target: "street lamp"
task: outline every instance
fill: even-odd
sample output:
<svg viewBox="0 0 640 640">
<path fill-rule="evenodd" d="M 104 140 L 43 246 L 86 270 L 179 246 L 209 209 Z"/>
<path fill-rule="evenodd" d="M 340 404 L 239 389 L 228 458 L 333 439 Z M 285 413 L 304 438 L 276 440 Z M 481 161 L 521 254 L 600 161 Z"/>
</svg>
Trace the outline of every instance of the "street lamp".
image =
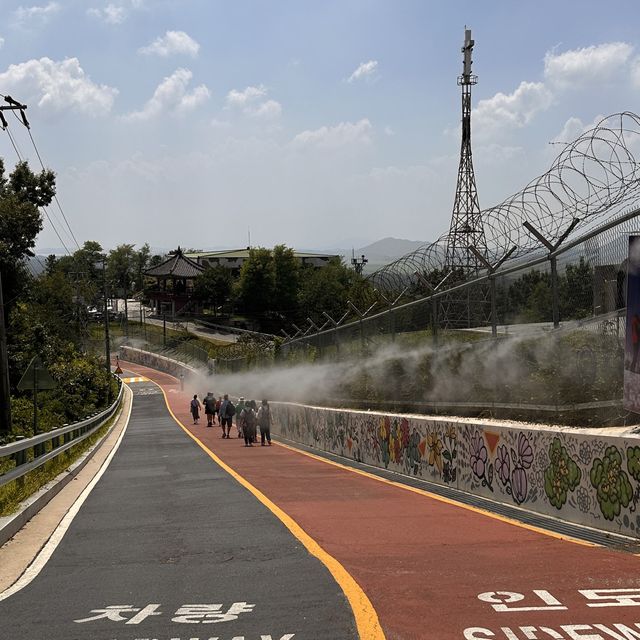
<svg viewBox="0 0 640 640">
<path fill-rule="evenodd" d="M 368 260 L 363 253 L 360 258 L 352 257 L 351 263 L 354 269 L 358 275 L 362 274 L 364 267 L 368 262 Z"/>
</svg>

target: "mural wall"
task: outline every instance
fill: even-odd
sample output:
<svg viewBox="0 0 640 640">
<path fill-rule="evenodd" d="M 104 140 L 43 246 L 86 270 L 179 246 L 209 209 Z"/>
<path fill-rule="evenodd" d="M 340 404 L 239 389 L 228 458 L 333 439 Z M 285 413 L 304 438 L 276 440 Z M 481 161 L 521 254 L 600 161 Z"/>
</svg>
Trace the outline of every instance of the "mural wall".
<svg viewBox="0 0 640 640">
<path fill-rule="evenodd" d="M 378 413 L 317 408 L 285 403 L 273 403 L 274 431 L 285 438 L 358 461 L 413 476 L 558 518 L 640 539 L 640 438 L 632 436 L 626 438 L 606 437 L 539 429 L 530 430 L 445 419 L 386 415 Z"/>
</svg>

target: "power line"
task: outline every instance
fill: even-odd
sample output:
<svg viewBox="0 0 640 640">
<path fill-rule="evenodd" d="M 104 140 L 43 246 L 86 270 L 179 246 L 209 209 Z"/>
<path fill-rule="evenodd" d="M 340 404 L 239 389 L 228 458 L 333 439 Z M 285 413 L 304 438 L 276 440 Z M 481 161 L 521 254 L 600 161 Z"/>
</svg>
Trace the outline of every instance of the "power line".
<svg viewBox="0 0 640 640">
<path fill-rule="evenodd" d="M 8 96 L 1 94 L 0 95 L 10 106 L 0 107 L 0 124 L 2 129 L 6 131 L 20 162 L 23 162 L 23 156 L 14 137 L 9 129 L 8 124 L 2 113 L 5 110 L 11 110 L 18 121 L 25 126 L 27 130 L 37 156 L 43 170 L 46 170 L 43 162 L 30 130 L 30 125 L 25 114 L 26 105 L 22 105 Z M 69 256 L 71 252 L 62 238 L 50 214 L 46 207 L 42 206 L 41 208 L 54 231 L 58 239 Z M 57 198 L 54 193 L 54 197 L 59 208 L 67 227 L 68 232 L 78 248 L 81 249 Z M 20 118 L 18 115 L 18 110 L 20 113 Z M 62 225 L 63 230 L 65 225 Z"/>
</svg>

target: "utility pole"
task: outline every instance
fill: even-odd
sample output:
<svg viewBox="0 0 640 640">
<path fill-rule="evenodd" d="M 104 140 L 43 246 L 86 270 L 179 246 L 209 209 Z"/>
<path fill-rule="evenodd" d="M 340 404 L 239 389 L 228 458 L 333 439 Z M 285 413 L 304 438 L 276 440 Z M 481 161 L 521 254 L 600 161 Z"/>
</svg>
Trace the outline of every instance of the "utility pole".
<svg viewBox="0 0 640 640">
<path fill-rule="evenodd" d="M 9 433 L 11 430 L 11 403 L 7 345 L 6 337 L 5 316 L 2 285 L 2 274 L 0 268 L 0 432 Z M 27 128 L 30 128 L 25 112 L 27 106 L 16 101 L 10 96 L 5 96 L 4 101 L 8 104 L 0 106 L 0 126 L 4 129 L 8 128 L 8 123 L 3 113 L 5 111 L 15 111 L 19 112 L 23 123 Z"/>
<path fill-rule="evenodd" d="M 2 274 L 0 269 L 0 432 L 9 433 L 11 430 L 11 405 L 8 364 L 8 357 L 6 340 L 5 317 L 2 283 Z"/>
</svg>

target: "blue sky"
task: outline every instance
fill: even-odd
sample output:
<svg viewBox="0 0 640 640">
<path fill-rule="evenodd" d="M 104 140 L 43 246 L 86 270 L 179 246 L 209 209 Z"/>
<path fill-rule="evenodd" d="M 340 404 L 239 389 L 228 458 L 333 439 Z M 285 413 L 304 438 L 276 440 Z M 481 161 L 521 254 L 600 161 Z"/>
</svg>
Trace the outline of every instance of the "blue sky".
<svg viewBox="0 0 640 640">
<path fill-rule="evenodd" d="M 93 238 L 109 248 L 124 242 L 164 247 L 245 246 L 249 227 L 253 245 L 287 244 L 299 248 L 356 248 L 386 236 L 431 241 L 448 229 L 455 187 L 459 149 L 460 93 L 455 81 L 462 67 L 460 49 L 466 24 L 476 40 L 473 71 L 480 77 L 472 96 L 474 161 L 481 207 L 491 207 L 546 169 L 559 149 L 548 143 L 572 138 L 600 116 L 636 109 L 640 96 L 640 20 L 635 2 L 547 1 L 532 3 L 505 1 L 439 2 L 404 0 L 279 1 L 218 0 L 41 0 L 37 3 L 3 0 L 0 30 L 0 91 L 27 103 L 33 136 L 44 160 L 58 175 L 59 198 L 78 242 Z M 15 121 L 9 125 L 22 153 L 36 163 L 29 138 Z M 61 245 L 49 221 L 38 240 L 39 248 Z M 6 133 L 0 136 L 0 153 L 10 165 L 17 157 Z M 52 220 L 68 246 L 74 246 L 61 221 Z"/>
</svg>

